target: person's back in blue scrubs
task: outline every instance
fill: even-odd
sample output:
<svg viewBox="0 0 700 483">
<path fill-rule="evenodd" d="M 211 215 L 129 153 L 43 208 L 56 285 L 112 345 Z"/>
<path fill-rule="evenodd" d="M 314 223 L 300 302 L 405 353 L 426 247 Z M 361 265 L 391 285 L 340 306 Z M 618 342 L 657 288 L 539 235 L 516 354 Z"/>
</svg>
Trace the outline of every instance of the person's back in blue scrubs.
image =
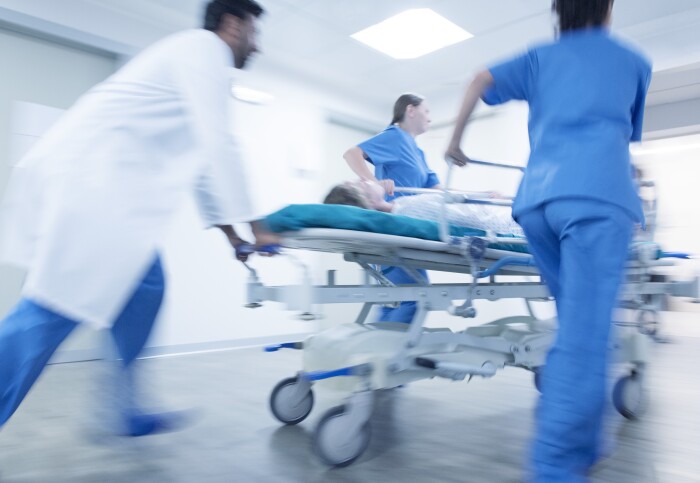
<svg viewBox="0 0 700 483">
<path fill-rule="evenodd" d="M 612 2 L 589 0 L 555 0 L 554 7 L 559 18 L 561 34 L 557 42 L 532 48 L 525 54 L 495 66 L 477 76 L 467 91 L 447 155 L 465 164 L 468 160 L 459 147 L 464 127 L 480 95 L 487 104 L 498 104 L 513 100 L 526 100 L 530 108 L 529 130 L 531 150 L 530 159 L 513 206 L 513 215 L 526 232 L 530 249 L 557 304 L 559 331 L 544 368 L 532 460 L 534 480 L 538 482 L 583 482 L 600 455 L 601 426 L 605 400 L 608 340 L 613 310 L 624 271 L 633 224 L 642 221 L 641 205 L 630 173 L 629 142 L 641 140 L 644 104 L 652 69 L 647 59 L 608 34 Z"/>
<path fill-rule="evenodd" d="M 387 202 L 406 193 L 394 193 L 394 187 L 417 188 L 439 188 L 439 181 L 436 174 L 430 170 L 426 162 L 424 153 L 416 144 L 415 137 L 427 131 L 430 122 L 428 104 L 422 97 L 412 94 L 403 94 L 394 104 L 394 115 L 391 125 L 382 132 L 350 149 L 345 153 L 344 157 L 353 171 L 363 180 L 376 181 L 383 186 L 387 194 Z M 403 302 L 396 308 L 382 307 L 378 321 L 387 321 L 411 323 L 416 311 L 416 302 Z M 384 266 L 381 270 L 389 280 L 398 285 L 415 284 L 417 280 L 401 268 Z M 374 176 L 370 171 L 366 163 L 367 161 L 375 166 Z M 418 270 L 421 276 L 428 282 L 427 271 Z"/>
</svg>

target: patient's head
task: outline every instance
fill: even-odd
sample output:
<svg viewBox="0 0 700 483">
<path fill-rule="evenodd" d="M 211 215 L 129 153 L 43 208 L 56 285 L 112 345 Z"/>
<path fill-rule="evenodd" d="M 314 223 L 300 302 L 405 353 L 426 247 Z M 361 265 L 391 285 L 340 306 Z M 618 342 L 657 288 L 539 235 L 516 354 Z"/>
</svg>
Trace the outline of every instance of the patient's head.
<svg viewBox="0 0 700 483">
<path fill-rule="evenodd" d="M 385 201 L 385 192 L 381 185 L 373 181 L 361 180 L 348 182 L 335 186 L 326 197 L 324 201 L 325 204 L 340 204 L 356 206 L 363 208 L 387 212 L 392 212 L 392 204 Z"/>
<path fill-rule="evenodd" d="M 351 183 L 343 183 L 332 188 L 323 201 L 324 204 L 330 204 L 354 206 L 367 209 L 371 209 L 362 191 Z"/>
</svg>

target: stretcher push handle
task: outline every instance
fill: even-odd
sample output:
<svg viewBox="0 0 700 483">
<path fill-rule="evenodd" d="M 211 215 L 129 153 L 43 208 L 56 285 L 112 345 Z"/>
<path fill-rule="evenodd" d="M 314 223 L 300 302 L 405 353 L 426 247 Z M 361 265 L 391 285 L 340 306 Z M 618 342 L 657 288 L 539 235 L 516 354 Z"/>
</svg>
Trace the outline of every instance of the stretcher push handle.
<svg viewBox="0 0 700 483">
<path fill-rule="evenodd" d="M 498 168 L 512 169 L 520 171 L 524 171 L 525 167 L 521 166 L 503 163 L 499 163 L 480 160 L 474 159 L 469 158 L 469 162 L 466 164 L 473 164 L 486 166 Z M 445 160 L 451 166 L 455 165 L 454 159 L 450 156 L 446 156 Z"/>
<path fill-rule="evenodd" d="M 470 159 L 469 164 L 473 164 L 494 167 L 499 168 L 512 169 L 520 171 L 525 171 L 525 167 L 521 166 L 501 163 L 492 162 L 484 161 L 480 160 Z"/>
<path fill-rule="evenodd" d="M 257 247 L 251 244 L 247 243 L 242 243 L 235 246 L 235 254 L 236 258 L 240 260 L 246 258 L 252 254 L 257 252 L 257 253 L 268 256 L 277 255 L 281 253 L 281 246 L 276 244 L 266 245 Z"/>
<path fill-rule="evenodd" d="M 282 246 L 278 244 L 269 244 L 257 247 L 256 246 L 256 251 L 260 254 L 272 256 L 273 255 L 280 255 Z"/>
</svg>

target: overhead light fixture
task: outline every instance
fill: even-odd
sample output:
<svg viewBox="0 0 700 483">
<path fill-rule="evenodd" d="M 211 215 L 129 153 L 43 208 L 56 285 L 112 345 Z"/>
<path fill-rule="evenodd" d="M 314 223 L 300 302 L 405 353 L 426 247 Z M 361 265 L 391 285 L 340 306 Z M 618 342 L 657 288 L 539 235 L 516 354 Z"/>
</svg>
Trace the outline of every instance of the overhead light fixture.
<svg viewBox="0 0 700 483">
<path fill-rule="evenodd" d="M 473 37 L 473 35 L 430 9 L 426 8 L 410 9 L 351 35 L 351 37 L 371 47 L 396 59 L 414 59 Z"/>
<path fill-rule="evenodd" d="M 231 92 L 234 98 L 243 102 L 259 105 L 271 102 L 274 98 L 274 96 L 268 93 L 251 88 L 235 84 L 231 88 Z"/>
</svg>

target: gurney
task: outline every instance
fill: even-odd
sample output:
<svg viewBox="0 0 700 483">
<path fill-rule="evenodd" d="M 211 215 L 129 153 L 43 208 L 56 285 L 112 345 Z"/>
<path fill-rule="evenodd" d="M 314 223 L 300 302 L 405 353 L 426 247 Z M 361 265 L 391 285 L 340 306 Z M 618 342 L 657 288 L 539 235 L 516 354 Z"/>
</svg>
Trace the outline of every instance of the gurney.
<svg viewBox="0 0 700 483">
<path fill-rule="evenodd" d="M 266 347 L 267 352 L 290 349 L 303 350 L 303 370 L 279 382 L 270 395 L 270 408 L 277 420 L 288 425 L 298 424 L 310 414 L 314 403 L 313 384 L 333 379 L 336 388 L 348 392 L 344 403 L 327 411 L 319 420 L 313 439 L 313 448 L 324 462 L 333 466 L 347 466 L 363 453 L 370 441 L 370 421 L 375 390 L 394 388 L 421 379 L 439 377 L 457 381 L 477 377 L 490 378 L 507 365 L 532 371 L 536 387 L 547 352 L 556 335 L 556 319 L 539 320 L 530 306 L 533 301 L 549 299 L 549 294 L 528 252 L 525 239 L 496 234 L 344 206 L 312 205 L 293 205 L 267 218 L 271 230 L 284 233 L 282 245 L 287 249 L 342 253 L 345 260 L 359 265 L 367 276 L 364 284 L 338 285 L 331 270 L 324 285 L 313 284 L 307 268 L 302 267 L 301 283 L 290 286 L 265 286 L 251 266 L 248 287 L 248 307 L 257 307 L 266 301 L 280 302 L 306 320 L 315 319 L 314 305 L 363 303 L 355 324 L 344 324 L 321 332 L 303 341 Z M 649 333 L 658 322 L 658 313 L 666 296 L 699 298 L 699 279 L 680 281 L 652 281 L 654 270 L 686 255 L 663 252 L 657 244 L 648 241 L 632 244 L 619 306 L 635 312 L 633 320 L 617 324 L 614 352 L 616 361 L 625 363 L 629 371 L 614 384 L 613 403 L 622 415 L 632 420 L 638 417 L 645 406 L 643 386 Z M 426 315 L 432 311 L 444 311 L 456 317 L 475 318 L 474 300 L 525 299 L 530 315 L 508 317 L 457 331 L 425 327 Z M 405 301 L 417 301 L 417 312 L 411 324 L 369 322 L 370 312 L 375 305 L 394 304 Z M 387 265 L 403 268 L 415 278 L 416 285 L 394 286 L 376 266 Z M 424 280 L 417 269 L 465 274 L 465 282 L 437 284 Z"/>
</svg>

